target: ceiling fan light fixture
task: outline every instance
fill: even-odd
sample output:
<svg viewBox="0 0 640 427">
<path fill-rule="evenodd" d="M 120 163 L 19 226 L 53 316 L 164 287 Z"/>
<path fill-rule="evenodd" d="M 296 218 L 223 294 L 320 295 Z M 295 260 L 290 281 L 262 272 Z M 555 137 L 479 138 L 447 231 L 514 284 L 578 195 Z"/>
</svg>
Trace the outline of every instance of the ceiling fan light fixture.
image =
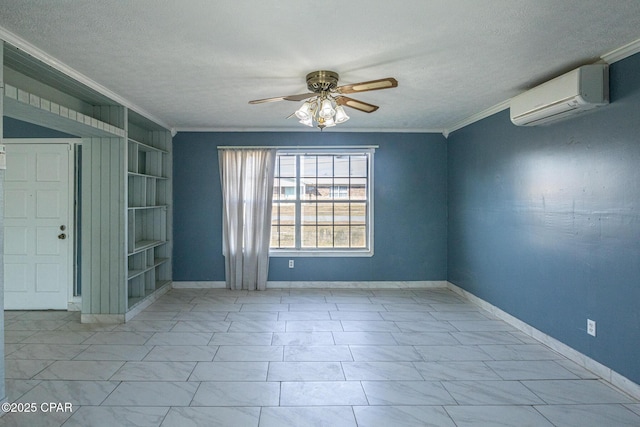
<svg viewBox="0 0 640 427">
<path fill-rule="evenodd" d="M 321 103 L 321 105 L 318 114 L 321 118 L 327 119 L 331 118 L 335 115 L 336 111 L 333 107 L 331 100 L 328 98 L 324 98 Z"/>
<path fill-rule="evenodd" d="M 299 118 L 301 122 L 308 119 L 310 120 L 312 116 L 312 104 L 308 101 L 307 101 L 295 112 L 295 116 Z"/>
<path fill-rule="evenodd" d="M 346 122 L 350 118 L 346 113 L 344 109 L 344 108 L 340 105 L 336 107 L 335 119 L 335 123 L 338 124 Z"/>
<path fill-rule="evenodd" d="M 304 125 L 311 127 L 313 127 L 313 122 L 311 116 L 310 116 L 305 119 L 300 120 L 299 122 Z"/>
</svg>

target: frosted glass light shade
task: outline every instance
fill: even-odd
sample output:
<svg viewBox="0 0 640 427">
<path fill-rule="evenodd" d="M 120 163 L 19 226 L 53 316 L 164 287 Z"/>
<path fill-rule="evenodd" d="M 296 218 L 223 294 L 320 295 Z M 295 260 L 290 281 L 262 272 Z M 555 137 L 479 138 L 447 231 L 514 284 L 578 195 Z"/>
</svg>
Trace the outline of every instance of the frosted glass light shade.
<svg viewBox="0 0 640 427">
<path fill-rule="evenodd" d="M 321 107 L 318 113 L 320 117 L 327 119 L 331 117 L 335 114 L 335 111 L 330 100 L 328 99 L 324 99 L 321 104 Z"/>
<path fill-rule="evenodd" d="M 347 121 L 350 117 L 347 115 L 342 106 L 337 106 L 336 109 L 335 117 L 335 121 L 337 124 L 342 123 Z"/>
<path fill-rule="evenodd" d="M 311 104 L 310 102 L 306 102 L 295 112 L 295 116 L 299 118 L 301 122 L 304 120 L 311 119 Z"/>
</svg>

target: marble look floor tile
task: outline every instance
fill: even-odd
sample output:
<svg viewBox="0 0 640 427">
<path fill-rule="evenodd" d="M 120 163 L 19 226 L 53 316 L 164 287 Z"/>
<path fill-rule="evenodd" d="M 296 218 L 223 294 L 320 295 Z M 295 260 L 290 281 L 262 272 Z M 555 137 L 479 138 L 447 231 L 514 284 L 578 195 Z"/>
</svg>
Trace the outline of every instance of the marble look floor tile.
<svg viewBox="0 0 640 427">
<path fill-rule="evenodd" d="M 230 326 L 229 331 L 230 332 L 286 332 L 286 323 L 289 322 L 277 321 L 233 321 Z"/>
<path fill-rule="evenodd" d="M 6 356 L 7 359 L 31 359 L 66 360 L 70 360 L 88 348 L 88 345 L 77 345 L 55 344 L 26 344 L 17 350 Z"/>
<path fill-rule="evenodd" d="M 444 381 L 442 384 L 456 400 L 459 405 L 531 405 L 544 403 L 542 400 L 519 382 L 515 381 Z"/>
<path fill-rule="evenodd" d="M 273 334 L 272 345 L 295 345 L 293 346 L 302 345 L 333 345 L 334 343 L 332 332 L 286 332 L 284 333 L 278 332 Z"/>
<path fill-rule="evenodd" d="M 21 397 L 19 401 L 26 402 L 34 402 L 39 404 L 54 401 L 52 398 L 57 402 L 67 402 L 72 403 L 75 407 L 83 405 L 100 405 L 105 399 L 117 386 L 119 382 L 109 381 L 43 381 Z"/>
<path fill-rule="evenodd" d="M 283 361 L 283 346 L 220 346 L 214 358 L 214 361 Z"/>
<path fill-rule="evenodd" d="M 5 326 L 5 330 L 10 331 L 52 331 L 68 323 L 70 321 L 64 320 L 59 320 L 55 321 L 47 320 L 10 320 Z"/>
<path fill-rule="evenodd" d="M 172 320 L 181 321 L 191 321 L 195 322 L 204 321 L 226 321 L 227 314 L 229 313 L 225 311 L 215 312 L 180 312 L 175 315 Z"/>
<path fill-rule="evenodd" d="M 191 402 L 198 388 L 199 383 L 193 382 L 162 382 L 156 381 L 148 382 L 126 381 L 120 383 L 101 405 L 104 406 L 188 406 Z"/>
<path fill-rule="evenodd" d="M 280 406 L 331 406 L 354 405 L 364 405 L 368 404 L 367 400 L 360 382 L 356 381 L 320 381 L 316 382 L 309 381 L 305 382 L 281 382 Z"/>
<path fill-rule="evenodd" d="M 6 397 L 8 402 L 14 402 L 23 395 L 36 386 L 42 381 L 40 380 L 31 380 L 11 379 L 7 378 L 5 381 L 5 387 Z"/>
<path fill-rule="evenodd" d="M 117 344 L 142 345 L 154 334 L 151 332 L 97 332 L 83 342 L 83 344 L 108 344 L 110 345 Z"/>
<path fill-rule="evenodd" d="M 66 427 L 106 427 L 125 426 L 148 427 L 158 427 L 169 411 L 169 407 L 120 406 L 122 407 L 88 406 L 82 406 L 68 419 L 64 425 Z"/>
<path fill-rule="evenodd" d="M 353 359 L 348 345 L 332 345 L 328 346 L 284 346 L 284 361 L 352 361 Z"/>
<path fill-rule="evenodd" d="M 8 379 L 25 379 L 23 380 L 32 379 L 37 374 L 55 362 L 52 360 L 19 360 L 7 359 L 5 362 L 5 378 Z"/>
<path fill-rule="evenodd" d="M 272 332 L 233 332 L 221 333 L 215 332 L 208 345 L 271 345 L 273 334 Z"/>
<path fill-rule="evenodd" d="M 413 295 L 407 295 L 403 296 L 399 295 L 376 295 L 377 296 L 368 297 L 372 304 L 415 304 L 416 302 Z"/>
<path fill-rule="evenodd" d="M 355 321 L 377 321 L 390 320 L 388 319 L 383 319 L 380 312 L 366 311 L 330 311 L 329 314 L 332 320 Z"/>
<path fill-rule="evenodd" d="M 383 312 L 378 314 L 385 320 L 388 321 L 402 321 L 406 322 L 421 321 L 432 321 L 436 320 L 427 312 L 421 311 L 392 311 L 388 312 Z"/>
<path fill-rule="evenodd" d="M 93 335 L 93 332 L 73 331 L 49 331 L 45 332 L 39 332 L 31 335 L 22 340 L 21 343 L 55 344 L 80 344 Z"/>
<path fill-rule="evenodd" d="M 426 361 L 476 361 L 493 360 L 492 357 L 477 346 L 447 345 L 433 345 L 427 346 L 417 345 L 413 347 L 422 357 Z"/>
<path fill-rule="evenodd" d="M 346 406 L 325 406 L 321 407 L 267 407 L 262 409 L 259 427 L 322 427 L 326 426 L 337 427 L 357 427 L 353 412 L 351 408 Z"/>
<path fill-rule="evenodd" d="M 103 380 L 107 380 L 125 363 L 118 361 L 85 361 L 76 360 L 72 361 L 57 361 L 50 365 L 39 373 L 33 377 L 36 379 L 57 380 L 92 380 L 96 381 Z"/>
<path fill-rule="evenodd" d="M 528 427 L 554 427 L 549 421 L 531 406 L 447 406 L 445 409 L 454 421 L 457 427 L 475 427 L 479 426 L 488 427 L 505 427 L 509 426 Z"/>
<path fill-rule="evenodd" d="M 556 363 L 571 372 L 575 375 L 581 379 L 596 379 L 600 378 L 597 375 L 583 367 L 574 362 L 567 359 L 560 359 L 555 361 Z"/>
<path fill-rule="evenodd" d="M 340 321 L 330 320 L 312 320 L 308 321 L 286 321 L 286 332 L 315 331 L 313 332 L 322 331 L 326 331 L 330 332 L 335 331 L 343 331 L 342 323 Z"/>
<path fill-rule="evenodd" d="M 332 320 L 330 316 L 328 311 L 291 311 L 287 312 L 279 312 L 277 321 L 290 321 L 295 320 L 295 321 L 318 320 Z"/>
<path fill-rule="evenodd" d="M 145 309 L 147 311 L 169 311 L 173 312 L 190 311 L 194 308 L 195 304 L 187 303 L 168 303 L 160 302 L 163 300 L 159 300 L 159 302 L 154 303 Z"/>
<path fill-rule="evenodd" d="M 275 312 L 249 311 L 243 312 L 232 312 L 228 314 L 225 320 L 229 322 L 260 322 L 264 321 L 275 322 L 278 320 L 279 313 L 274 311 Z"/>
<path fill-rule="evenodd" d="M 258 303 L 254 304 L 242 304 L 241 307 L 240 312 L 285 312 L 289 311 L 289 304 L 275 303 Z"/>
<path fill-rule="evenodd" d="M 168 332 L 176 325 L 177 321 L 171 320 L 141 320 L 135 319 L 128 322 L 117 326 L 113 331 L 136 331 L 159 332 Z"/>
<path fill-rule="evenodd" d="M 439 382 L 417 381 L 362 381 L 362 387 L 364 388 L 369 405 L 395 406 L 396 405 L 449 405 L 456 404 L 456 402 L 443 386 Z"/>
<path fill-rule="evenodd" d="M 345 380 L 345 376 L 340 362 L 294 362 L 288 361 L 286 362 L 270 362 L 268 372 L 267 381 L 338 381 Z"/>
<path fill-rule="evenodd" d="M 432 320 L 434 321 L 424 320 L 422 321 L 410 321 L 412 322 L 399 321 L 395 322 L 395 323 L 401 332 L 448 332 L 454 331 L 458 330 L 447 322 Z"/>
<path fill-rule="evenodd" d="M 156 332 L 144 343 L 147 345 L 189 345 L 204 346 L 208 345 L 214 333 L 196 332 Z"/>
<path fill-rule="evenodd" d="M 192 361 L 196 362 L 203 361 L 212 361 L 218 349 L 218 346 L 155 346 L 144 358 L 145 361 Z"/>
<path fill-rule="evenodd" d="M 593 404 L 587 405 L 558 405 L 536 406 L 536 409 L 556 426 L 571 427 L 600 427 L 604 426 L 629 427 L 636 427 L 640 425 L 640 416 L 621 405 Z"/>
<path fill-rule="evenodd" d="M 602 382 L 598 380 L 549 380 L 545 381 L 522 381 L 522 384 L 532 391 L 547 403 L 551 405 L 573 404 L 634 403 L 634 401 L 625 395 Z"/>
<path fill-rule="evenodd" d="M 334 342 L 338 345 L 352 345 L 396 345 L 398 344 L 390 332 L 333 332 Z"/>
<path fill-rule="evenodd" d="M 515 328 L 503 321 L 495 320 L 449 320 L 448 323 L 454 326 L 457 330 L 462 331 L 515 331 Z"/>
<path fill-rule="evenodd" d="M 174 362 L 152 361 L 138 361 L 134 362 L 126 362 L 110 379 L 116 381 L 185 381 L 188 379 L 196 365 L 196 362 Z"/>
<path fill-rule="evenodd" d="M 132 361 L 141 360 L 150 352 L 153 347 L 151 346 L 137 345 L 117 345 L 95 344 L 91 345 L 85 350 L 77 355 L 73 360 L 93 360 Z"/>
<path fill-rule="evenodd" d="M 431 306 L 425 303 L 424 304 L 414 303 L 409 303 L 405 304 L 383 304 L 385 311 L 390 312 L 424 312 L 425 314 L 429 313 L 434 310 Z M 428 319 L 432 317 L 427 316 Z"/>
<path fill-rule="evenodd" d="M 478 311 L 430 311 L 430 316 L 437 320 L 444 321 L 452 321 L 456 320 L 467 321 L 483 321 L 491 319 L 491 318 L 487 313 Z"/>
<path fill-rule="evenodd" d="M 338 311 L 346 311 L 350 312 L 359 311 L 368 311 L 375 312 L 386 311 L 386 308 L 381 304 L 372 304 L 367 299 L 366 303 L 337 303 L 336 306 Z"/>
<path fill-rule="evenodd" d="M 64 424 L 67 419 L 72 416 L 72 412 L 60 412 L 44 413 L 40 411 L 35 412 L 18 412 L 5 414 L 0 420 L 3 427 L 58 427 Z"/>
<path fill-rule="evenodd" d="M 421 361 L 423 360 L 420 354 L 415 350 L 413 346 L 404 346 L 398 345 L 394 346 L 378 345 L 373 346 L 369 345 L 365 346 L 361 345 L 349 345 L 354 361 Z"/>
<path fill-rule="evenodd" d="M 460 345 L 460 342 L 453 337 L 450 333 L 444 332 L 403 332 L 399 333 L 393 333 L 392 336 L 397 343 L 401 345 L 427 346 L 436 345 Z"/>
<path fill-rule="evenodd" d="M 492 332 L 482 331 L 478 331 L 474 332 L 451 332 L 451 335 L 463 345 L 481 345 L 504 344 L 522 344 L 522 341 L 507 332 L 499 331 Z"/>
<path fill-rule="evenodd" d="M 521 345 L 485 345 L 479 346 L 483 351 L 491 356 L 495 360 L 515 361 L 520 360 L 525 360 L 529 361 L 538 360 L 552 360 L 563 359 L 563 356 L 562 356 L 545 346 L 540 344 L 523 344 Z"/>
<path fill-rule="evenodd" d="M 170 409 L 162 424 L 163 427 L 209 426 L 257 427 L 258 427 L 261 412 L 259 407 L 175 407 Z"/>
<path fill-rule="evenodd" d="M 4 340 L 5 344 L 12 343 L 19 343 L 28 337 L 37 333 L 37 331 L 12 331 L 5 328 L 4 335 Z"/>
<path fill-rule="evenodd" d="M 318 304 L 310 303 L 293 303 L 289 305 L 289 312 L 328 312 L 337 310 L 336 304 L 330 303 L 316 303 Z"/>
<path fill-rule="evenodd" d="M 378 321 L 349 320 L 342 320 L 341 322 L 344 331 L 349 332 L 367 331 L 378 332 L 401 332 L 395 322 L 382 320 Z"/>
<path fill-rule="evenodd" d="M 325 297 L 322 295 L 313 295 L 309 294 L 301 295 L 300 294 L 296 295 L 292 295 L 288 296 L 281 296 L 281 303 L 290 304 L 290 305 L 305 304 L 303 305 L 321 306 L 326 303 Z"/>
<path fill-rule="evenodd" d="M 485 363 L 503 379 L 508 380 L 532 380 L 555 379 L 577 379 L 578 377 L 553 361 L 488 361 Z"/>
<path fill-rule="evenodd" d="M 411 362 L 360 362 L 342 362 L 342 367 L 347 380 L 357 381 L 362 380 L 398 380 L 396 381 L 411 380 L 422 381 L 423 377 Z"/>
<path fill-rule="evenodd" d="M 459 312 L 464 311 L 471 312 L 476 311 L 480 311 L 480 309 L 470 303 L 442 303 L 429 301 L 429 305 L 436 311 L 457 311 Z"/>
<path fill-rule="evenodd" d="M 353 408 L 357 422 L 359 427 L 415 427 L 419 426 L 432 427 L 456 427 L 446 411 L 440 406 L 357 406 Z"/>
<path fill-rule="evenodd" d="M 634 412 L 639 415 L 640 415 L 640 403 L 637 403 L 633 404 L 629 404 L 623 405 Z"/>
<path fill-rule="evenodd" d="M 241 406 L 278 406 L 280 401 L 280 384 L 276 382 L 202 382 L 196 393 L 190 406 L 230 406 L 234 407 Z"/>
<path fill-rule="evenodd" d="M 266 381 L 269 366 L 269 362 L 198 362 L 188 381 Z"/>
<path fill-rule="evenodd" d="M 437 380 L 437 381 L 460 380 L 500 380 L 501 378 L 481 361 L 458 361 L 450 362 L 414 362 L 414 365 L 425 380 L 430 381 Z"/>
</svg>

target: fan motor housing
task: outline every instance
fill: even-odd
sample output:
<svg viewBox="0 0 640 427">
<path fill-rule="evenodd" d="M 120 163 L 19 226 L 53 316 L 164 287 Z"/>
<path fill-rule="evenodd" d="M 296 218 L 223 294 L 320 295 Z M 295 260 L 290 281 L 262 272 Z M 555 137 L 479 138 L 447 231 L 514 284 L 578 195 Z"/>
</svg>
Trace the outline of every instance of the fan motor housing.
<svg viewBox="0 0 640 427">
<path fill-rule="evenodd" d="M 315 93 L 319 93 L 329 91 L 335 89 L 337 85 L 339 77 L 338 73 L 331 71 L 323 70 L 319 70 L 307 74 L 306 78 L 307 86 L 310 91 Z"/>
</svg>

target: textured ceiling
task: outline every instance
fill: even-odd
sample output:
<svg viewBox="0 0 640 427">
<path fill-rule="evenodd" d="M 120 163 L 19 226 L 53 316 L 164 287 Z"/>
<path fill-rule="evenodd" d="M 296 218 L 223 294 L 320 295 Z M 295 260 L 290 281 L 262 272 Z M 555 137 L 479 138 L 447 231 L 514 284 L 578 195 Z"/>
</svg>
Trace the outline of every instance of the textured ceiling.
<svg viewBox="0 0 640 427">
<path fill-rule="evenodd" d="M 296 0 L 173 0 L 59 0 L 0 0 L 0 25 L 5 33 L 54 59 L 128 101 L 130 105 L 176 129 L 265 130 L 306 130 L 294 119 L 285 119 L 300 103 L 287 101 L 249 106 L 248 100 L 307 92 L 304 77 L 309 72 L 322 68 L 339 72 L 341 85 L 391 76 L 399 81 L 398 88 L 359 94 L 353 97 L 382 107 L 372 115 L 349 109 L 351 120 L 329 131 L 443 131 L 504 101 L 526 89 L 580 65 L 597 61 L 602 55 L 640 39 L 640 0 L 401 0 L 397 2 L 362 0 L 313 2 Z"/>
</svg>

